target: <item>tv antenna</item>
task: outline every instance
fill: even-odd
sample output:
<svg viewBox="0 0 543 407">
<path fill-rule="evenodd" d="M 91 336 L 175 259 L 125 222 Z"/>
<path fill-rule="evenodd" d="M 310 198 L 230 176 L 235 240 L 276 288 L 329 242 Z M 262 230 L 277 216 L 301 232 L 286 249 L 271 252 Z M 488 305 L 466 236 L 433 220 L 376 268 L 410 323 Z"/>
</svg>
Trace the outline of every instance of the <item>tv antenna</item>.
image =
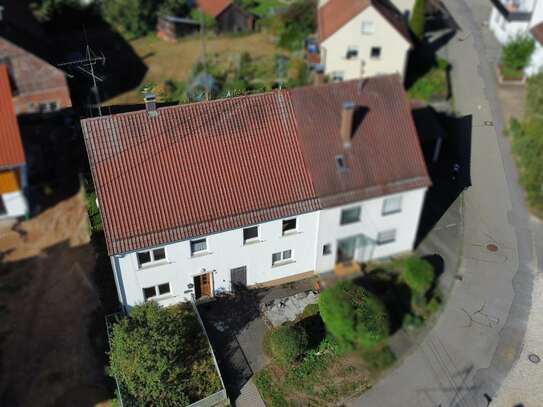
<svg viewBox="0 0 543 407">
<path fill-rule="evenodd" d="M 105 80 L 96 74 L 94 67 L 98 64 L 105 65 L 106 59 L 103 53 L 98 54 L 93 51 L 87 43 L 84 58 L 79 59 L 58 64 L 58 67 L 74 68 L 91 78 L 93 82 L 92 93 L 94 93 L 96 101 L 96 106 L 98 109 L 99 116 L 102 116 L 101 103 L 97 82 L 102 82 Z M 68 74 L 71 78 L 75 75 Z"/>
</svg>

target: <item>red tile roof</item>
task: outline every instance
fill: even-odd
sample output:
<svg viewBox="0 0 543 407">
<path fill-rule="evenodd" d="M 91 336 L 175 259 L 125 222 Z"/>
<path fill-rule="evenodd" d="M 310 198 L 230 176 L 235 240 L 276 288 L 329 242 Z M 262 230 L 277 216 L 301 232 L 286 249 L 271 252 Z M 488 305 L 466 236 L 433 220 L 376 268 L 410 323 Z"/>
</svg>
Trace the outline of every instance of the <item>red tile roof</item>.
<svg viewBox="0 0 543 407">
<path fill-rule="evenodd" d="M 530 29 L 530 31 L 535 40 L 541 45 L 543 45 L 543 22 L 540 23 L 534 26 Z"/>
<path fill-rule="evenodd" d="M 206 14 L 212 17 L 216 17 L 232 3 L 231 0 L 198 0 L 199 8 L 203 10 L 205 14 Z"/>
<path fill-rule="evenodd" d="M 348 1 L 342 0 L 330 0 L 318 9 L 318 24 L 319 40 L 321 43 L 332 35 L 352 19 L 357 16 L 370 6 L 373 6 L 398 32 L 407 41 L 411 44 L 412 42 L 409 30 L 402 16 L 390 6 L 384 3 L 380 0 L 352 0 Z"/>
<path fill-rule="evenodd" d="M 12 101 L 12 96 L 7 68 L 5 64 L 0 64 L 0 168 L 17 166 L 25 163 L 25 158 L 19 129 Z"/>
<path fill-rule="evenodd" d="M 82 125 L 103 219 L 109 253 L 116 254 L 259 223 L 387 193 L 428 186 L 429 181 L 405 94 L 399 76 L 385 76 L 368 79 L 361 90 L 361 80 L 267 93 L 158 109 L 158 117 L 151 118 L 143 111 L 83 120 Z M 346 99 L 368 105 L 369 111 L 355 133 L 350 152 L 345 152 L 339 139 L 339 120 L 342 104 Z M 343 152 L 350 170 L 339 175 L 336 169 L 335 156 Z"/>
</svg>

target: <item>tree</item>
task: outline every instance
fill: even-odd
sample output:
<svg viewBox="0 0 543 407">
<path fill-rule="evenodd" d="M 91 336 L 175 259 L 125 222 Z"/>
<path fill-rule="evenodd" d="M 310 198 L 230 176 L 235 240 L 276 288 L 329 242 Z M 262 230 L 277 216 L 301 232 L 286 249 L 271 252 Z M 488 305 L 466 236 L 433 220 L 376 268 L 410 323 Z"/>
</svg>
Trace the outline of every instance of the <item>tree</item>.
<svg viewBox="0 0 543 407">
<path fill-rule="evenodd" d="M 383 304 L 374 296 L 361 287 L 349 281 L 343 281 L 322 292 L 319 299 L 319 311 L 328 331 L 340 341 L 358 345 L 366 349 L 371 349 L 383 341 L 389 335 L 389 320 L 387 312 Z"/>
<path fill-rule="evenodd" d="M 425 18 L 426 4 L 426 0 L 416 0 L 411 17 L 409 24 L 411 30 L 419 40 L 423 40 L 425 29 Z"/>
<path fill-rule="evenodd" d="M 184 17 L 190 14 L 191 8 L 189 2 L 186 0 L 162 0 L 162 3 L 159 8 L 159 15 L 170 15 Z"/>
<path fill-rule="evenodd" d="M 144 35 L 151 31 L 155 28 L 157 15 L 157 1 L 153 0 L 103 0 L 101 4 L 101 10 L 104 19 L 123 34 L 136 37 Z"/>
<path fill-rule="evenodd" d="M 220 390 L 220 381 L 215 369 L 207 341 L 201 330 L 199 323 L 192 309 L 181 306 L 161 308 L 154 302 L 148 302 L 142 305 L 132 308 L 130 316 L 122 319 L 112 327 L 109 374 L 118 378 L 121 386 L 138 405 L 169 406 L 175 405 L 184 406 Z"/>
<path fill-rule="evenodd" d="M 502 50 L 502 64 L 507 68 L 518 71 L 522 70 L 529 64 L 531 56 L 535 48 L 535 44 L 533 39 L 527 35 L 519 34 L 507 43 Z"/>
<path fill-rule="evenodd" d="M 279 36 L 279 46 L 290 50 L 294 50 L 302 48 L 305 39 L 316 30 L 316 11 L 317 7 L 314 0 L 297 0 L 289 6 L 287 10 L 281 15 L 280 19 L 283 24 Z"/>
<path fill-rule="evenodd" d="M 288 366 L 300 358 L 307 349 L 308 339 L 306 331 L 300 326 L 281 326 L 271 332 L 269 339 L 269 345 L 270 351 L 275 361 L 282 366 Z"/>
<path fill-rule="evenodd" d="M 30 6 L 34 15 L 38 21 L 43 22 L 47 22 L 52 20 L 56 16 L 62 13 L 65 9 L 70 8 L 76 9 L 81 7 L 81 4 L 76 0 L 37 0 L 30 3 Z"/>
</svg>

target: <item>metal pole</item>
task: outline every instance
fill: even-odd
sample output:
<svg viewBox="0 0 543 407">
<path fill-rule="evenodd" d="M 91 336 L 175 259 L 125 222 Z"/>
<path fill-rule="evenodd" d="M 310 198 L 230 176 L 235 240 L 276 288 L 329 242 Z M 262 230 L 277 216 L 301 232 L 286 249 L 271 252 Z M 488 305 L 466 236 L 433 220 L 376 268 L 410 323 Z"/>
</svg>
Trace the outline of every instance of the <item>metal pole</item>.
<svg viewBox="0 0 543 407">
<path fill-rule="evenodd" d="M 202 58 L 202 62 L 205 81 L 205 97 L 206 101 L 209 100 L 209 90 L 207 82 L 207 61 L 206 50 L 205 31 L 204 12 L 200 9 L 200 36 L 201 40 Z"/>
<path fill-rule="evenodd" d="M 94 63 L 91 61 L 90 48 L 88 44 L 87 47 L 87 57 L 89 62 L 91 73 L 91 74 L 93 81 L 93 89 L 95 94 L 99 115 L 100 116 L 102 116 L 101 105 L 101 104 L 98 87 L 97 88 L 96 78 L 94 74 L 94 70 L 93 67 Z"/>
</svg>

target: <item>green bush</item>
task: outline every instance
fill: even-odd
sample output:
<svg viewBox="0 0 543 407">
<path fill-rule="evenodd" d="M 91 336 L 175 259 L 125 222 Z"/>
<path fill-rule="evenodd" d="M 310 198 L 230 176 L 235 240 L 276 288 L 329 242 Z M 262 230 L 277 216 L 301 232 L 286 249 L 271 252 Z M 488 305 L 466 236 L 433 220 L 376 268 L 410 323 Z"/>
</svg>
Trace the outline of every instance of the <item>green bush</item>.
<svg viewBox="0 0 543 407">
<path fill-rule="evenodd" d="M 424 324 L 424 319 L 420 316 L 412 314 L 406 314 L 402 322 L 402 328 L 407 331 L 413 331 L 423 326 Z"/>
<path fill-rule="evenodd" d="M 279 31 L 279 40 L 278 45 L 283 48 L 290 50 L 294 50 L 301 49 L 306 38 L 316 30 L 316 12 L 317 8 L 315 0 L 297 0 L 291 4 L 285 12 L 280 15 L 280 19 L 281 23 L 277 27 Z"/>
<path fill-rule="evenodd" d="M 137 405 L 165 406 L 190 404 L 219 390 L 221 385 L 210 351 L 209 346 L 197 318 L 192 309 L 181 306 L 161 308 L 153 301 L 132 308 L 130 317 L 124 318 L 113 325 L 109 356 L 110 358 L 109 374 L 117 378 L 122 388 L 128 392 L 127 396 L 134 399 Z"/>
<path fill-rule="evenodd" d="M 288 366 L 299 359 L 307 349 L 308 340 L 306 332 L 299 326 L 281 326 L 271 332 L 269 339 L 269 350 L 274 360 L 281 366 Z"/>
<path fill-rule="evenodd" d="M 532 76 L 528 79 L 526 88 L 527 92 L 526 101 L 526 106 L 527 116 L 530 117 L 535 116 L 540 118 L 543 117 L 543 72 Z"/>
<path fill-rule="evenodd" d="M 518 71 L 523 70 L 529 63 L 532 54 L 535 48 L 534 40 L 529 36 L 521 34 L 509 41 L 502 49 L 502 63 L 504 67 Z"/>
<path fill-rule="evenodd" d="M 319 300 L 319 307 L 321 316 L 328 331 L 340 341 L 348 342 L 368 349 L 372 348 L 384 340 L 389 335 L 389 320 L 387 312 L 383 304 L 375 297 L 364 289 L 349 281 L 345 281 L 337 284 L 321 293 Z"/>
<path fill-rule="evenodd" d="M 411 17 L 409 24 L 409 26 L 414 35 L 420 40 L 422 40 L 424 36 L 425 26 L 425 18 L 426 4 L 426 0 L 416 0 Z"/>
<path fill-rule="evenodd" d="M 362 356 L 368 365 L 369 368 L 375 371 L 380 371 L 389 367 L 393 365 L 396 360 L 396 356 L 388 346 L 383 347 L 383 348 L 371 351 L 362 352 Z"/>
<path fill-rule="evenodd" d="M 404 283 L 410 288 L 414 295 L 419 296 L 424 296 L 431 287 L 434 279 L 434 275 L 433 266 L 426 260 L 416 257 L 409 257 L 398 262 L 402 271 L 401 278 Z"/>
</svg>

